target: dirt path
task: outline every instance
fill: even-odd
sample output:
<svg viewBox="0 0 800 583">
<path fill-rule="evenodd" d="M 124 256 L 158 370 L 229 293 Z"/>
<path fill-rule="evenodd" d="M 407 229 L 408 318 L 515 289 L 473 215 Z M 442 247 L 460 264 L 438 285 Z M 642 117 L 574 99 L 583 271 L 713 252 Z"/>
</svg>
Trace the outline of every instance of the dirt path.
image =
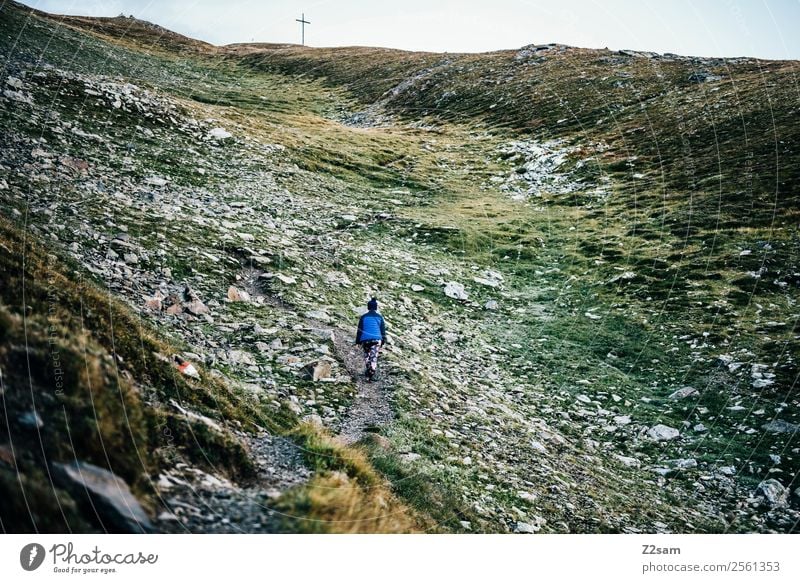
<svg viewBox="0 0 800 583">
<path fill-rule="evenodd" d="M 353 402 L 344 419 L 339 429 L 338 435 L 347 444 L 352 444 L 363 438 L 366 433 L 377 432 L 383 426 L 391 422 L 394 417 L 389 398 L 385 362 L 383 367 L 379 356 L 378 375 L 375 381 L 367 381 L 364 375 L 364 360 L 361 348 L 353 345 L 351 336 L 340 330 L 334 330 L 334 343 L 337 354 L 343 361 L 347 369 L 356 381 L 357 392 Z"/>
<path fill-rule="evenodd" d="M 241 436 L 247 445 L 259 474 L 250 483 L 238 484 L 188 465 L 180 463 L 160 477 L 159 489 L 165 507 L 154 521 L 158 531 L 168 533 L 268 533 L 280 531 L 282 520 L 292 519 L 280 515 L 270 508 L 270 502 L 290 488 L 307 482 L 313 472 L 304 465 L 302 454 L 294 443 L 284 437 L 263 433 L 253 436 Z"/>
<path fill-rule="evenodd" d="M 242 533 L 275 532 L 280 529 L 281 521 L 292 518 L 279 516 L 270 506 L 270 502 L 291 487 L 300 485 L 308 481 L 312 475 L 296 445 L 287 438 L 264 432 L 255 436 L 242 433 L 240 437 L 245 441 L 258 471 L 258 476 L 248 484 L 238 484 L 181 463 L 161 476 L 159 487 L 165 507 L 154 522 L 160 532 L 177 533 L 185 532 Z M 394 415 L 389 401 L 388 382 L 379 362 L 378 380 L 371 382 L 366 381 L 363 373 L 364 365 L 361 348 L 353 345 L 351 335 L 343 330 L 335 329 L 333 335 L 335 350 L 345 367 L 355 380 L 357 392 L 353 402 L 339 426 L 330 428 L 347 444 L 354 443 L 392 421 Z M 319 329 L 330 328 L 321 323 L 313 323 Z"/>
</svg>

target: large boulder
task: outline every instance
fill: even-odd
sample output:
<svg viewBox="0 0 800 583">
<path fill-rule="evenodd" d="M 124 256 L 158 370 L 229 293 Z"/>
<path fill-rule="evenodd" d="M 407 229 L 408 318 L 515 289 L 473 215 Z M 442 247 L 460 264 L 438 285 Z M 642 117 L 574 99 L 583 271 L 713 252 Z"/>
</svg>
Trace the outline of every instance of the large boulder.
<svg viewBox="0 0 800 583">
<path fill-rule="evenodd" d="M 52 463 L 53 475 L 57 484 L 69 492 L 76 500 L 90 504 L 102 525 L 107 532 L 128 533 L 138 533 L 153 531 L 149 518 L 124 481 L 113 473 L 92 464 L 76 460 L 70 463 Z"/>
<path fill-rule="evenodd" d="M 774 479 L 770 479 L 763 481 L 758 485 L 756 493 L 762 495 L 771 506 L 784 506 L 787 504 L 788 496 L 788 492 L 781 483 Z"/>
</svg>

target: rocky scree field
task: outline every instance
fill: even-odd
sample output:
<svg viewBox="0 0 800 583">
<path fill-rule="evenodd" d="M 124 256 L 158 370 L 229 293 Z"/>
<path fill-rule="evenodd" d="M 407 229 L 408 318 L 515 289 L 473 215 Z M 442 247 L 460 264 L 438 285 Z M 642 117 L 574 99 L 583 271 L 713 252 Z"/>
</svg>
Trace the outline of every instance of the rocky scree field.
<svg viewBox="0 0 800 583">
<path fill-rule="evenodd" d="M 210 46 L 131 18 L 96 19 L 52 16 L 5 1 L 0 9 L 0 196 L 3 268 L 0 327 L 3 415 L 0 419 L 0 522 L 5 532 L 792 532 L 798 528 L 798 248 L 797 63 L 747 59 L 711 59 L 542 45 L 480 55 L 441 55 L 366 48 L 320 49 L 280 45 Z M 391 344 L 383 353 L 380 385 L 369 389 L 360 377 L 352 340 L 357 316 L 375 294 L 388 321 Z"/>
</svg>

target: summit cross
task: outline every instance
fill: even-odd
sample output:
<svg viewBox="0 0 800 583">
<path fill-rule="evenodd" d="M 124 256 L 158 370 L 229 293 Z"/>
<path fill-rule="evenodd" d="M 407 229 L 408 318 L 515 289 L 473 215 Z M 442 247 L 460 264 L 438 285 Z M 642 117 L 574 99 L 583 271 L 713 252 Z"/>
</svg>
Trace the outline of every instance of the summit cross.
<svg viewBox="0 0 800 583">
<path fill-rule="evenodd" d="M 301 19 L 296 19 L 296 21 L 301 23 L 301 45 L 305 46 L 304 45 L 304 29 L 306 24 L 310 24 L 310 21 L 306 21 L 304 15 L 304 13 L 301 14 Z"/>
</svg>

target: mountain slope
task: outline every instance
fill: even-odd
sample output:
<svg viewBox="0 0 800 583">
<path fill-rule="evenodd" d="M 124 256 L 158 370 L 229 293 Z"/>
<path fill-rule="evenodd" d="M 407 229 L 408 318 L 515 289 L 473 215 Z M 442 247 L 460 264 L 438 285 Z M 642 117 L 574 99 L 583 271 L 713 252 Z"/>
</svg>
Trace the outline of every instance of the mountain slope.
<svg viewBox="0 0 800 583">
<path fill-rule="evenodd" d="M 357 498 L 367 514 L 351 519 L 365 530 L 603 532 L 788 531 L 797 528 L 797 284 L 796 180 L 794 63 L 692 59 L 546 46 L 482 55 L 440 55 L 362 48 L 324 49 L 278 46 L 208 47 L 129 19 L 48 18 L 7 3 L 3 8 L 3 142 L 0 206 L 17 228 L 76 263 L 75 271 L 93 280 L 180 349 L 162 349 L 165 370 L 175 370 L 173 355 L 192 362 L 222 395 L 239 395 L 224 407 L 205 404 L 161 379 L 144 381 L 181 423 L 223 428 L 224 446 L 238 452 L 226 468 L 203 463 L 204 444 L 185 443 L 185 467 L 158 461 L 120 472 L 162 530 L 333 530 Z M 359 392 L 340 347 L 367 297 L 378 295 L 394 340 L 384 357 L 385 377 L 396 419 L 353 451 L 318 437 L 344 428 Z M 331 369 L 329 382 L 309 380 L 306 370 L 322 361 Z M 134 381 L 150 369 L 118 350 Z M 102 342 L 110 325 L 104 321 L 87 329 Z M 399 513 L 379 511 L 399 502 L 411 507 Z M 275 524 L 276 512 L 301 519 Z M 147 477 L 155 484 L 149 492 L 135 485 Z M 69 451 L 44 451 L 63 462 Z"/>
</svg>

